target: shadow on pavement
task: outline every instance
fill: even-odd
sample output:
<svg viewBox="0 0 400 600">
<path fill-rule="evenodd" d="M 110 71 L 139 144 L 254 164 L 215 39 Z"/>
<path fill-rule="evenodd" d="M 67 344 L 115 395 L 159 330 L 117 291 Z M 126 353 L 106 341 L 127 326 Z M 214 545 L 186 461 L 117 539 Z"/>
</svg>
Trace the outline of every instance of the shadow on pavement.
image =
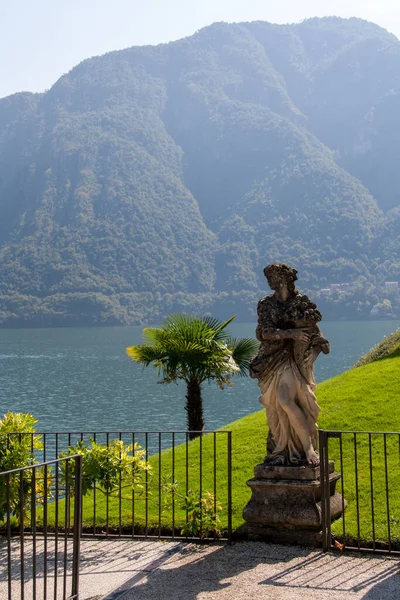
<svg viewBox="0 0 400 600">
<path fill-rule="evenodd" d="M 379 558 L 362 555 L 339 555 L 319 553 L 300 561 L 298 561 L 286 569 L 282 569 L 259 584 L 301 589 L 359 593 L 374 584 L 378 584 L 386 589 L 388 582 L 393 577 L 398 590 L 398 596 L 400 600 L 400 568 L 398 562 L 392 559 Z M 378 586 L 373 587 L 366 596 L 357 596 L 362 598 L 375 599 L 386 597 L 373 594 L 373 592 Z"/>
<path fill-rule="evenodd" d="M 174 600 L 196 600 L 199 593 L 216 592 L 229 588 L 232 583 L 226 580 L 251 571 L 260 565 L 275 565 L 291 561 L 294 555 L 301 555 L 306 556 L 313 550 L 296 548 L 294 554 L 294 549 L 290 547 L 277 547 L 261 544 L 253 544 L 235 544 L 231 546 L 195 546 L 191 545 L 178 549 L 167 561 L 158 559 L 163 568 L 151 569 L 149 564 L 145 572 L 138 573 L 120 589 L 107 596 L 105 600 L 128 600 L 132 599 L 141 600 L 159 598 L 174 598 Z"/>
<path fill-rule="evenodd" d="M 375 600 L 400 598 L 400 585 L 399 564 L 396 560 L 364 556 L 327 554 L 306 548 L 278 546 L 256 543 L 239 543 L 232 546 L 196 547 L 192 545 L 178 549 L 166 557 L 157 559 L 154 564 L 148 564 L 146 570 L 139 572 L 121 588 L 108 596 L 105 600 L 148 600 L 156 598 L 173 598 L 177 600 L 196 600 L 200 594 L 225 591 L 224 598 L 240 589 L 244 598 L 247 590 L 251 591 L 249 597 L 255 597 L 256 591 L 262 596 L 262 587 L 267 586 L 287 589 L 288 598 L 298 598 L 309 590 L 318 590 L 324 599 L 334 592 L 359 599 Z M 274 598 L 274 592 L 272 588 L 269 596 Z"/>
</svg>

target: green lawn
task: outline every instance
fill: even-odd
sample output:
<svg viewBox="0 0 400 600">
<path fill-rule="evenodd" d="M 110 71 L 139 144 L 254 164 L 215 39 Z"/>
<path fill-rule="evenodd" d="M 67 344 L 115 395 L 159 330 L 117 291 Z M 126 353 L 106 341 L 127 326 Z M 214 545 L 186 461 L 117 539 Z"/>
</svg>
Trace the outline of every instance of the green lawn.
<svg viewBox="0 0 400 600">
<path fill-rule="evenodd" d="M 319 385 L 317 391 L 318 400 L 321 407 L 320 428 L 328 429 L 368 431 L 400 431 L 400 355 L 394 355 L 349 371 Z M 175 497 L 175 524 L 177 528 L 183 525 L 186 513 L 180 508 L 179 494 L 184 494 L 186 489 L 186 450 L 188 454 L 188 487 L 199 494 L 200 484 L 199 453 L 201 444 L 203 463 L 201 482 L 203 495 L 207 492 L 213 492 L 216 484 L 217 497 L 223 508 L 221 512 L 221 528 L 227 527 L 227 437 L 216 435 L 216 465 L 214 471 L 214 436 L 210 434 L 188 443 L 187 451 L 185 444 L 175 447 L 175 480 L 180 483 Z M 264 411 L 260 411 L 227 425 L 224 429 L 232 431 L 232 523 L 235 530 L 243 524 L 242 511 L 250 496 L 246 481 L 253 476 L 253 466 L 262 461 L 265 454 L 266 425 Z M 383 436 L 372 436 L 373 492 L 376 540 L 386 540 L 388 533 L 387 523 L 388 519 L 385 497 L 386 484 L 383 445 Z M 372 539 L 372 525 L 371 484 L 369 472 L 369 444 L 368 436 L 359 435 L 357 441 L 358 481 L 360 534 L 362 539 L 367 541 Z M 400 449 L 398 436 L 387 436 L 388 457 L 389 517 L 392 540 L 400 540 L 400 496 L 398 483 L 400 479 Z M 343 438 L 343 467 L 345 495 L 348 505 L 345 514 L 346 533 L 348 537 L 356 537 L 358 531 L 355 498 L 354 437 L 347 433 Z M 168 527 L 172 521 L 172 507 L 163 507 L 167 498 L 171 499 L 171 494 L 163 491 L 160 500 L 158 483 L 160 455 L 151 456 L 152 474 L 150 479 L 147 523 L 150 531 L 158 526 L 159 510 L 163 527 Z M 120 502 L 114 499 L 109 500 L 109 528 L 132 528 L 132 499 Z M 146 522 L 144 495 L 144 490 L 135 494 L 134 519 L 136 527 L 143 528 Z M 104 529 L 106 525 L 106 500 L 98 491 L 96 502 L 96 525 Z M 172 450 L 167 450 L 161 453 L 161 478 L 170 477 L 172 470 Z M 93 496 L 88 496 L 84 502 L 84 523 L 87 528 L 93 525 Z M 332 439 L 330 443 L 331 457 L 335 459 L 336 467 L 340 472 L 339 440 Z M 341 518 L 333 526 L 333 530 L 338 536 L 343 532 L 343 522 Z"/>
</svg>

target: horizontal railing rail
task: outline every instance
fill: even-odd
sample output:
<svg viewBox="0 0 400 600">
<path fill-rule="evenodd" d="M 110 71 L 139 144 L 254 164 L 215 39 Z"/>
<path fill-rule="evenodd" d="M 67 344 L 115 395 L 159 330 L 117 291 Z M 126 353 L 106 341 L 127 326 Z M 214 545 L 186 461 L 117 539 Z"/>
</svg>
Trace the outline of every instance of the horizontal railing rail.
<svg viewBox="0 0 400 600">
<path fill-rule="evenodd" d="M 116 442 L 123 443 L 122 452 L 126 450 L 131 457 L 140 455 L 149 469 L 143 470 L 139 479 L 132 484 L 122 476 L 111 491 L 102 484 L 95 481 L 91 489 L 82 498 L 82 535 L 94 537 L 166 538 L 181 538 L 195 540 L 231 540 L 232 530 L 232 433 L 226 430 L 195 432 L 181 431 L 126 431 L 88 431 L 16 432 L 7 434 L 10 445 L 17 440 L 28 448 L 33 459 L 39 462 L 58 459 L 63 452 L 81 452 L 83 448 L 92 448 L 92 442 L 109 448 Z M 85 483 L 85 459 L 83 465 Z"/>
</svg>

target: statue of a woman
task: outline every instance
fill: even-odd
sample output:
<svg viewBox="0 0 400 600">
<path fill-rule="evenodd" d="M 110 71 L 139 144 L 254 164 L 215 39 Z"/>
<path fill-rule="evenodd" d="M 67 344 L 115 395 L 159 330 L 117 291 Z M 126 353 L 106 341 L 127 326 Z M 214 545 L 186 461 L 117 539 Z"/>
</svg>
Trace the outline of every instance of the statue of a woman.
<svg viewBox="0 0 400 600">
<path fill-rule="evenodd" d="M 319 409 L 315 395 L 314 362 L 321 351 L 326 354 L 330 351 L 329 343 L 322 335 L 317 323 L 321 320 L 321 314 L 307 296 L 301 295 L 295 286 L 297 271 L 282 262 L 266 266 L 264 273 L 274 294 L 260 300 L 258 306 L 258 324 L 256 332 L 257 339 L 261 342 L 258 355 L 254 357 L 250 365 L 250 373 L 253 378 L 257 378 L 261 393 L 260 402 L 265 406 L 269 430 L 265 462 L 269 464 L 284 465 L 318 464 L 319 460 L 317 449 L 317 420 Z"/>
</svg>

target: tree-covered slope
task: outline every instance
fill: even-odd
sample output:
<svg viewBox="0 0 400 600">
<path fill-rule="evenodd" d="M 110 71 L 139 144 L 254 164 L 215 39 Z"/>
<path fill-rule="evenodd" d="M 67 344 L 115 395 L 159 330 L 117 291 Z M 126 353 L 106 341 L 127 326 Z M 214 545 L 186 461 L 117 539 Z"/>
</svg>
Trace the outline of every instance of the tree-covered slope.
<svg viewBox="0 0 400 600">
<path fill-rule="evenodd" d="M 269 260 L 288 260 L 301 269 L 305 287 L 323 287 L 325 281 L 355 280 L 362 276 L 375 283 L 400 273 L 398 204 L 395 127 L 400 41 L 370 22 L 333 19 L 313 19 L 297 25 L 283 26 L 266 23 L 214 24 L 183 40 L 154 47 L 131 48 L 84 61 L 43 94 L 19 94 L 0 100 L 0 322 L 4 324 L 144 323 L 179 309 L 226 313 L 226 302 L 243 318 L 253 311 L 262 281 L 262 268 Z"/>
</svg>

